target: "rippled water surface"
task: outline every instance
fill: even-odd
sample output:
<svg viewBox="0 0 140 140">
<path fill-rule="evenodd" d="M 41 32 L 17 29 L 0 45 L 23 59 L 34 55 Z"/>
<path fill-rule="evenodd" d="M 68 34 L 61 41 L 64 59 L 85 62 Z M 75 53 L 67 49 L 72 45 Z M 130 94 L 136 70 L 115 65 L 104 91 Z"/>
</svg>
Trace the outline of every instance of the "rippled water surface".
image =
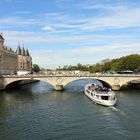
<svg viewBox="0 0 140 140">
<path fill-rule="evenodd" d="M 116 92 L 117 97 L 118 101 L 116 106 L 111 108 L 98 105 L 95 104 L 84 95 L 83 87 L 89 81 L 77 81 L 79 82 L 74 82 L 66 86 L 64 92 L 59 92 L 53 91 L 51 86 L 41 82 L 7 91 L 0 92 L 0 140 L 133 140 L 140 140 L 140 90 L 132 90 L 122 91 Z"/>
</svg>

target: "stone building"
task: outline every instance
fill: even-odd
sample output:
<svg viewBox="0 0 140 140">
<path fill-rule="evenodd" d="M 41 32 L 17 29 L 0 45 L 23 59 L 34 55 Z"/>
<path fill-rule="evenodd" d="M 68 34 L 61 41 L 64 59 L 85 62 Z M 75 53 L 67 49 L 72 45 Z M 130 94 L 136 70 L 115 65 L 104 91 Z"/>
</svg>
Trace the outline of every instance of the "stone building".
<svg viewBox="0 0 140 140">
<path fill-rule="evenodd" d="M 1 33 L 0 36 L 0 75 L 9 74 L 17 74 L 17 73 L 22 71 L 23 72 L 29 72 L 27 73 L 31 72 L 32 66 L 32 59 L 27 49 L 25 51 L 24 46 L 21 50 L 21 48 L 18 44 L 18 47 L 16 51 L 12 50 L 12 49 L 5 46 L 4 43 L 4 39 Z"/>
<path fill-rule="evenodd" d="M 24 74 L 29 73 L 30 73 L 32 69 L 32 59 L 28 51 L 28 49 L 24 50 L 26 49 L 23 47 L 21 48 L 19 44 L 18 47 L 16 51 L 16 52 L 18 56 L 18 60 L 17 67 L 18 73 L 22 73 L 20 74 L 24 73 L 22 74 L 26 73 Z"/>
</svg>

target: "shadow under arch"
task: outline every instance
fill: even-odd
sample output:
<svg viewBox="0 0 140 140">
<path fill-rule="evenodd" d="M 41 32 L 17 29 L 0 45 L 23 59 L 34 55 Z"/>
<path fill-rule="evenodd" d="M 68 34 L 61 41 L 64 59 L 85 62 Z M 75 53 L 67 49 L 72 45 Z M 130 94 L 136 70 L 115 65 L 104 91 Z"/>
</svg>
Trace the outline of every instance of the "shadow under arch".
<svg viewBox="0 0 140 140">
<path fill-rule="evenodd" d="M 35 83 L 39 81 L 40 80 L 30 80 L 24 79 L 26 80 L 23 79 L 21 80 L 17 80 L 12 82 L 7 85 L 6 85 L 5 89 L 9 89 L 18 87 L 29 84 Z"/>
<path fill-rule="evenodd" d="M 84 78 L 82 79 L 83 78 L 75 80 L 74 80 L 65 85 L 64 88 L 65 90 L 74 91 L 80 91 L 78 92 L 83 91 L 84 91 L 84 88 L 87 84 L 92 83 L 96 83 L 97 85 L 104 86 L 104 87 L 111 88 L 111 85 L 110 85 L 104 81 L 94 78 Z"/>
<path fill-rule="evenodd" d="M 7 85 L 6 85 L 5 89 L 8 89 L 20 87 L 26 85 L 33 84 L 38 82 L 39 83 L 43 83 L 49 86 L 53 89 L 54 87 L 51 83 L 41 80 L 33 80 L 23 79 L 21 80 L 17 80 L 12 82 Z"/>
<path fill-rule="evenodd" d="M 140 79 L 135 79 L 130 81 L 129 81 L 122 85 L 121 87 L 122 89 L 129 88 L 136 89 L 140 89 Z"/>
<path fill-rule="evenodd" d="M 112 88 L 112 86 L 106 82 L 102 80 L 96 79 L 102 83 L 103 87 L 110 88 Z"/>
</svg>

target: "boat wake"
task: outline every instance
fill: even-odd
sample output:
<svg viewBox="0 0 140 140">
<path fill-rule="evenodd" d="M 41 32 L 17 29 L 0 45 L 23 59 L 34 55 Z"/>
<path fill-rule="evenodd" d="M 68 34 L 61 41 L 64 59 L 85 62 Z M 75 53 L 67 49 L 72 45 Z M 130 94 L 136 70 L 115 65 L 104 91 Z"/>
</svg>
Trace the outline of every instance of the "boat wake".
<svg viewBox="0 0 140 140">
<path fill-rule="evenodd" d="M 114 111 L 118 112 L 122 115 L 126 115 L 126 113 L 125 113 L 119 109 L 113 106 L 109 107 L 111 109 Z"/>
</svg>

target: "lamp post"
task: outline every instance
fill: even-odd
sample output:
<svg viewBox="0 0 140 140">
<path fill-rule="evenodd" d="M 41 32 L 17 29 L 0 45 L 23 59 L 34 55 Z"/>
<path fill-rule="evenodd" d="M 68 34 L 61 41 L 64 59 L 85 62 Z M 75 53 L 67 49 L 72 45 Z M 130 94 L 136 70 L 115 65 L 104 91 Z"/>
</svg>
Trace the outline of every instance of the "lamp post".
<svg viewBox="0 0 140 140">
<path fill-rule="evenodd" d="M 88 67 L 89 76 L 90 78 L 90 65 L 88 63 L 87 67 Z"/>
<path fill-rule="evenodd" d="M 60 69 L 61 67 L 59 65 L 59 75 L 60 73 Z"/>
</svg>

